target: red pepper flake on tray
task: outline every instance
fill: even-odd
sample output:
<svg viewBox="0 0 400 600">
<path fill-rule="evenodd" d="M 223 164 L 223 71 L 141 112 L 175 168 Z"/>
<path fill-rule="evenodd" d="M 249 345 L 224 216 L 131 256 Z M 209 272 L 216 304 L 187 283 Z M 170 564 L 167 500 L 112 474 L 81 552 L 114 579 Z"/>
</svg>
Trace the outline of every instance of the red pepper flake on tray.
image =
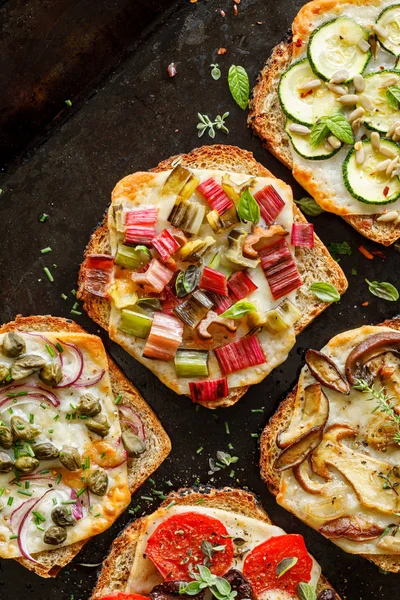
<svg viewBox="0 0 400 600">
<path fill-rule="evenodd" d="M 362 244 L 358 249 L 367 259 L 372 260 L 373 260 L 374 257 L 372 253 L 367 250 Z"/>
</svg>

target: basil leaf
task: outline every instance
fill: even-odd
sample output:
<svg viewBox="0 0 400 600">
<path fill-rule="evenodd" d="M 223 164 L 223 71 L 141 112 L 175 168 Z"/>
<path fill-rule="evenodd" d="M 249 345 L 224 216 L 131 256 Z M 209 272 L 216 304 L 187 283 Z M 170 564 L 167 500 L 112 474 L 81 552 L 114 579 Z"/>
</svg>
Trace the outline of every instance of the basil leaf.
<svg viewBox="0 0 400 600">
<path fill-rule="evenodd" d="M 184 585 L 180 586 L 179 590 L 179 594 L 193 595 L 197 595 L 201 590 L 200 587 L 200 583 L 197 581 L 193 581 L 184 586 Z"/>
<path fill-rule="evenodd" d="M 181 298 L 188 294 L 187 293 L 185 288 L 183 284 L 184 276 L 184 272 L 180 272 L 177 277 L 175 283 L 175 289 L 177 297 Z"/>
<path fill-rule="evenodd" d="M 201 272 L 200 268 L 195 265 L 190 265 L 186 270 L 184 274 L 183 281 L 183 286 L 187 294 L 191 293 L 197 286 L 200 280 Z"/>
<path fill-rule="evenodd" d="M 290 558 L 285 558 L 279 562 L 276 566 L 276 573 L 278 578 L 282 577 L 284 574 L 288 572 L 291 568 L 295 566 L 298 561 L 298 557 L 288 557 Z"/>
<path fill-rule="evenodd" d="M 218 64 L 211 64 L 210 66 L 212 67 L 211 74 L 211 75 L 214 80 L 218 80 L 221 76 L 221 72 L 219 68 Z"/>
<path fill-rule="evenodd" d="M 301 582 L 297 585 L 296 590 L 296 595 L 298 596 L 299 600 L 316 600 L 316 593 L 313 587 L 305 582 Z"/>
<path fill-rule="evenodd" d="M 397 289 L 391 284 L 387 282 L 382 282 L 374 281 L 370 282 L 369 280 L 365 279 L 365 280 L 369 287 L 369 291 L 374 295 L 380 298 L 390 301 L 397 301 L 399 298 L 399 293 Z"/>
<path fill-rule="evenodd" d="M 317 296 L 317 298 L 324 302 L 336 302 L 340 300 L 340 295 L 337 290 L 332 284 L 324 282 L 315 282 L 310 285 L 309 289 Z"/>
<path fill-rule="evenodd" d="M 138 305 L 142 307 L 142 308 L 154 310 L 160 310 L 161 308 L 161 304 L 159 299 L 155 298 L 139 298 L 136 303 Z"/>
<path fill-rule="evenodd" d="M 400 105 L 400 87 L 398 86 L 390 86 L 386 92 L 386 98 L 390 107 L 396 110 L 398 110 Z"/>
<path fill-rule="evenodd" d="M 352 251 L 351 247 L 347 241 L 343 241 L 345 242 L 332 242 L 332 243 L 328 245 L 328 249 L 333 259 L 339 262 L 340 259 L 337 257 L 340 255 L 352 255 Z"/>
<path fill-rule="evenodd" d="M 342 113 L 337 113 L 326 118 L 326 124 L 334 136 L 342 142 L 349 144 L 354 144 L 354 139 L 352 129 L 350 124 Z"/>
<path fill-rule="evenodd" d="M 324 212 L 325 212 L 315 201 L 312 197 L 306 197 L 299 200 L 295 200 L 296 205 L 298 205 L 305 214 L 309 216 L 317 216 Z"/>
<path fill-rule="evenodd" d="M 312 148 L 319 146 L 329 134 L 329 128 L 326 123 L 326 118 L 322 117 L 313 125 L 310 136 L 310 144 Z"/>
<path fill-rule="evenodd" d="M 151 258 L 152 258 L 152 255 L 150 251 L 146 246 L 142 245 L 137 245 L 139 246 L 135 246 L 135 251 L 138 251 L 145 254 L 147 256 Z"/>
<path fill-rule="evenodd" d="M 247 108 L 249 99 L 250 89 L 249 79 L 246 70 L 241 66 L 231 65 L 228 74 L 228 83 L 231 94 L 236 103 L 244 110 Z"/>
<path fill-rule="evenodd" d="M 258 223 L 260 219 L 260 208 L 257 202 L 251 193 L 248 188 L 241 194 L 239 201 L 237 209 L 238 214 L 239 218 L 243 221 L 250 221 L 254 223 Z"/>
<path fill-rule="evenodd" d="M 239 319 L 250 312 L 257 312 L 256 306 L 252 303 L 246 300 L 240 300 L 230 307 L 223 313 L 219 316 L 226 318 Z"/>
</svg>

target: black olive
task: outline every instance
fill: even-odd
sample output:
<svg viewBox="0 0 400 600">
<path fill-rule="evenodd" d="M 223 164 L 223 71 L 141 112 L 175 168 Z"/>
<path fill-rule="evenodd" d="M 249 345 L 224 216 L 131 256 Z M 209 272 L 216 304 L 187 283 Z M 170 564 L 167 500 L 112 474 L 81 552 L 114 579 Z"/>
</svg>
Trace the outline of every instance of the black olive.
<svg viewBox="0 0 400 600">
<path fill-rule="evenodd" d="M 338 596 L 337 595 L 333 590 L 329 589 L 326 589 L 324 590 L 318 594 L 317 600 L 339 600 Z"/>
<path fill-rule="evenodd" d="M 237 592 L 235 600 L 242 600 L 246 599 L 253 600 L 254 596 L 251 585 L 245 576 L 239 571 L 235 569 L 230 569 L 223 577 L 230 583 L 232 590 Z"/>
<path fill-rule="evenodd" d="M 185 586 L 190 582 L 186 581 L 167 581 L 163 583 L 158 585 L 157 585 L 151 590 L 150 595 L 150 600 L 175 600 L 182 599 L 182 595 L 179 594 L 179 590 L 181 585 Z M 198 594 L 190 596 L 191 600 L 204 600 L 205 591 L 203 591 Z"/>
</svg>

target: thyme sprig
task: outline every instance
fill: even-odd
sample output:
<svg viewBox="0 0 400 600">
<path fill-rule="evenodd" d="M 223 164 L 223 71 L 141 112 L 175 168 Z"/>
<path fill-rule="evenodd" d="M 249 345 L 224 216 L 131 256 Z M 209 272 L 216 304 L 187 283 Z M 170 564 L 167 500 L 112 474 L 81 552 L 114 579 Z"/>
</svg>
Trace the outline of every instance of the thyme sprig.
<svg viewBox="0 0 400 600">
<path fill-rule="evenodd" d="M 211 121 L 208 115 L 199 113 L 198 114 L 199 123 L 197 125 L 198 133 L 198 137 L 201 137 L 205 132 L 208 128 L 208 134 L 212 139 L 215 138 L 216 132 L 214 127 L 218 130 L 220 130 L 227 134 L 230 132 L 225 125 L 225 121 L 229 115 L 229 112 L 225 112 L 222 116 L 218 115 L 216 116 L 214 121 Z"/>
<path fill-rule="evenodd" d="M 183 594 L 191 596 L 199 594 L 203 590 L 207 588 L 211 591 L 212 595 L 219 600 L 233 600 L 237 595 L 237 591 L 233 591 L 229 582 L 225 579 L 212 574 L 210 570 L 205 566 L 201 565 L 196 565 L 198 571 L 196 574 L 193 570 L 190 574 L 194 581 L 189 582 L 186 586 L 183 582 L 180 583 L 179 594 Z"/>
<path fill-rule="evenodd" d="M 366 401 L 375 401 L 376 405 L 372 412 L 373 413 L 378 411 L 387 415 L 391 422 L 395 425 L 397 430 L 393 437 L 393 441 L 398 444 L 400 444 L 400 414 L 397 413 L 395 409 L 395 398 L 388 394 L 384 386 L 379 389 L 375 389 L 375 387 L 369 385 L 369 383 L 365 380 L 362 379 L 357 381 L 357 384 L 353 388 L 363 393 L 369 393 L 371 396 Z"/>
</svg>

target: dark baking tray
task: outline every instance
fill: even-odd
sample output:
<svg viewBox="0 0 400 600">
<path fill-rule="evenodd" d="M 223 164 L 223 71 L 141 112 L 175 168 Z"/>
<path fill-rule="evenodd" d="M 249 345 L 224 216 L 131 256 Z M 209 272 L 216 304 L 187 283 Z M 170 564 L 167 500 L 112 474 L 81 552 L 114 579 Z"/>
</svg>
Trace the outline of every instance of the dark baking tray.
<svg viewBox="0 0 400 600">
<path fill-rule="evenodd" d="M 213 117 L 229 110 L 229 135 L 218 133 L 215 142 L 235 144 L 253 152 L 257 159 L 294 187 L 297 198 L 303 194 L 287 170 L 268 153 L 246 127 L 246 114 L 232 102 L 225 78 L 230 64 L 241 64 L 247 69 L 252 84 L 274 44 L 283 37 L 302 2 L 293 1 L 242 0 L 234 17 L 232 0 L 198 0 L 197 4 L 188 1 L 166 3 L 160 14 L 160 3 L 151 2 L 134 17 L 123 1 L 109 3 L 109 9 L 130 20 L 131 29 L 105 60 L 98 47 L 116 32 L 100 26 L 99 44 L 93 44 L 78 68 L 65 66 L 65 82 L 62 77 L 36 113 L 37 121 L 30 131 L 23 130 L 27 113 L 14 113 L 15 133 L 21 136 L 3 160 L 10 165 L 0 185 L 3 191 L 0 201 L 1 240 L 0 273 L 0 321 L 12 320 L 16 314 L 50 314 L 68 317 L 75 299 L 69 292 L 75 288 L 78 269 L 87 240 L 106 209 L 114 182 L 128 173 L 151 168 L 162 159 L 213 141 L 207 136 L 197 139 L 197 111 Z M 387 258 L 365 259 L 357 249 L 363 243 L 368 249 L 378 249 L 337 217 L 325 213 L 314 220 L 316 231 L 325 243 L 348 240 L 354 253 L 340 261 L 349 279 L 349 291 L 301 334 L 286 363 L 274 371 L 263 383 L 253 387 L 237 405 L 213 412 L 197 407 L 166 388 L 149 372 L 108 339 L 85 314 L 75 319 L 91 332 L 101 334 L 107 349 L 155 410 L 172 439 L 173 450 L 169 459 L 132 499 L 132 507 L 140 506 L 139 515 L 154 509 L 159 501 L 144 500 L 154 489 L 168 492 L 170 480 L 175 488 L 200 482 L 218 485 L 241 485 L 257 493 L 274 521 L 288 531 L 303 533 L 309 548 L 321 564 L 326 575 L 342 595 L 350 600 L 398 597 L 398 577 L 381 574 L 376 567 L 361 558 L 346 554 L 278 506 L 259 477 L 257 435 L 296 381 L 307 347 L 321 348 L 335 333 L 366 323 L 375 323 L 396 315 L 400 306 L 369 295 L 364 277 L 399 284 L 400 257 L 393 248 L 383 250 Z M 89 542 L 78 558 L 54 580 L 43 580 L 12 561 L 0 561 L 0 600 L 71 600 L 87 600 L 97 577 L 96 567 L 80 566 L 102 562 L 114 538 L 132 518 L 127 511 L 109 531 Z M 31 92 L 29 57 L 42 50 L 42 58 L 56 52 L 57 36 L 51 37 L 38 18 L 36 40 L 28 57 L 20 55 L 9 76 L 27 70 L 25 94 Z M 51 9 L 57 18 L 57 2 L 66 13 L 76 4 L 75 18 L 64 22 L 59 35 L 76 26 L 80 13 L 90 27 L 94 26 L 86 2 L 42 1 L 43 11 Z M 228 469 L 208 476 L 208 460 L 230 443 L 235 447 L 231 453 L 239 457 L 233 478 Z M 3 13 L 9 6 L 26 17 L 10 19 L 8 35 L 24 39 L 20 28 L 29 30 L 28 4 L 11 0 L 0 7 Z M 210 78 L 210 64 L 218 61 L 223 73 L 219 82 Z M 177 66 L 178 76 L 169 80 L 166 69 L 173 60 Z M 42 273 L 45 265 L 55 274 L 51 284 Z M 54 252 L 42 256 L 39 249 L 50 245 Z M 96 17 L 101 25 L 110 15 L 105 11 Z M 72 106 L 66 114 L 64 99 L 72 99 Z M 45 223 L 38 222 L 42 212 L 50 215 Z M 25 153 L 18 161 L 11 160 L 25 148 Z M 217 55 L 219 47 L 227 48 L 226 55 Z M 88 60 L 94 70 L 85 69 Z M 263 407 L 263 413 L 251 411 Z"/>
</svg>

